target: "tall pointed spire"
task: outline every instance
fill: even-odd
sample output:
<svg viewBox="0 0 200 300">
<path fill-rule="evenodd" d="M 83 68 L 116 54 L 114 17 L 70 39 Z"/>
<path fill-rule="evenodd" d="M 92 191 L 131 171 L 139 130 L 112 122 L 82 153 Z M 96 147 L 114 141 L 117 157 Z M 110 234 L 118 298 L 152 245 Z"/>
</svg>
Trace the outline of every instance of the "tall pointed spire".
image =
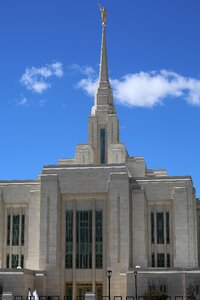
<svg viewBox="0 0 200 300">
<path fill-rule="evenodd" d="M 102 85 L 102 87 L 110 87 L 108 71 L 107 55 L 106 42 L 106 34 L 105 25 L 102 29 L 102 43 L 101 48 L 100 65 L 99 81 L 99 85 Z"/>
<path fill-rule="evenodd" d="M 107 86 L 110 87 L 108 72 L 107 54 L 106 43 L 106 29 L 105 31 L 106 25 L 106 19 L 107 13 L 105 8 L 104 7 L 100 7 L 100 9 L 102 17 L 102 41 L 101 48 L 100 65 L 99 83 L 99 85 L 102 84 Z"/>
<path fill-rule="evenodd" d="M 102 40 L 101 45 L 100 66 L 99 79 L 97 91 L 96 93 L 94 106 L 92 108 L 92 114 L 96 114 L 98 110 L 99 111 L 104 111 L 110 114 L 115 114 L 115 108 L 113 104 L 113 98 L 112 91 L 110 85 L 108 71 L 107 51 L 106 46 L 106 14 L 107 16 L 106 10 L 104 7 L 100 7 L 100 9 L 102 17 Z"/>
<path fill-rule="evenodd" d="M 101 48 L 100 65 L 99 80 L 94 103 L 91 114 L 88 119 L 88 147 L 82 147 L 80 153 L 85 152 L 85 161 L 88 163 L 89 160 L 96 164 L 125 163 L 127 155 L 126 149 L 124 144 L 120 142 L 119 135 L 119 124 L 115 108 L 113 102 L 113 96 L 112 91 L 109 80 L 108 69 L 106 46 L 106 10 L 104 7 L 100 7 L 101 12 L 102 16 L 102 37 Z"/>
</svg>

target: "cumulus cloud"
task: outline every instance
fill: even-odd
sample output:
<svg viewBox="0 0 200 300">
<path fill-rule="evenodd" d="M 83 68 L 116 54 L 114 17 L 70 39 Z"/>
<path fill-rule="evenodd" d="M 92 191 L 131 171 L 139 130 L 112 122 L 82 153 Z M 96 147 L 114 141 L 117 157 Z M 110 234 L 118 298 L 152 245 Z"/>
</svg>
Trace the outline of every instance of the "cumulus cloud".
<svg viewBox="0 0 200 300">
<path fill-rule="evenodd" d="M 198 79 L 183 76 L 175 72 L 163 69 L 157 72 L 156 71 L 146 72 L 131 73 L 124 76 L 120 79 L 110 79 L 115 99 L 122 104 L 131 106 L 146 107 L 152 107 L 158 104 L 162 104 L 165 99 L 170 97 L 172 98 L 176 98 L 180 97 L 185 100 L 192 105 L 196 105 L 200 106 L 200 80 Z M 93 96 L 96 90 L 98 81 L 97 77 L 88 76 L 85 74 L 87 77 L 82 79 L 78 82 L 77 86 L 85 91 L 88 95 Z"/>
<path fill-rule="evenodd" d="M 43 93 L 46 90 L 51 87 L 50 78 L 54 76 L 57 77 L 62 77 L 63 75 L 63 66 L 61 62 L 55 62 L 51 64 L 46 64 L 46 65 L 39 68 L 36 67 L 26 68 L 25 71 L 20 80 L 21 84 L 25 86 L 28 90 L 30 90 L 39 94 Z"/>
<path fill-rule="evenodd" d="M 92 78 L 84 78 L 86 79 L 82 79 L 77 83 L 76 87 L 79 88 L 83 89 L 88 95 L 93 96 L 95 93 L 97 89 L 98 81 L 97 77 L 96 79 Z"/>
<path fill-rule="evenodd" d="M 77 72 L 85 76 L 86 78 L 81 79 L 76 85 L 76 88 L 80 88 L 84 90 L 85 92 L 91 96 L 93 96 L 95 93 L 97 86 L 98 80 L 97 73 L 91 66 L 87 65 L 81 66 L 77 64 L 74 64 L 69 67 L 75 72 Z"/>
</svg>

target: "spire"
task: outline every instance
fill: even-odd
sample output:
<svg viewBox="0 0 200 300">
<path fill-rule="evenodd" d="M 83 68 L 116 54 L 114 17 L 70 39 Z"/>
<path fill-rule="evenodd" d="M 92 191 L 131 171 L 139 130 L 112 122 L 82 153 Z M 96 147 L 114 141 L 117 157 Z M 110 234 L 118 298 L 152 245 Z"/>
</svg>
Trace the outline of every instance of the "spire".
<svg viewBox="0 0 200 300">
<path fill-rule="evenodd" d="M 101 49 L 100 62 L 100 66 L 99 79 L 98 86 L 95 98 L 95 102 L 93 107 L 92 110 L 92 114 L 96 114 L 98 110 L 99 111 L 104 111 L 110 114 L 117 113 L 115 112 L 115 108 L 113 105 L 113 98 L 112 91 L 110 85 L 108 71 L 107 53 L 106 44 L 106 14 L 107 16 L 106 10 L 104 7 L 100 7 L 100 9 L 102 17 L 102 36 Z"/>
<path fill-rule="evenodd" d="M 102 37 L 101 46 L 100 65 L 99 80 L 94 102 L 91 114 L 88 119 L 88 148 L 83 149 L 83 146 L 80 150 L 80 156 L 85 150 L 85 160 L 88 164 L 88 160 L 95 164 L 100 164 L 123 163 L 126 161 L 127 153 L 124 144 L 120 142 L 119 137 L 119 124 L 115 108 L 113 102 L 113 96 L 112 91 L 109 80 L 108 69 L 106 46 L 106 10 L 104 7 L 100 7 L 101 12 L 102 16 Z"/>
<path fill-rule="evenodd" d="M 102 29 L 102 43 L 101 48 L 100 65 L 99 82 L 99 86 L 106 87 L 110 87 L 108 71 L 107 55 L 106 42 L 106 34 L 105 25 Z"/>
</svg>

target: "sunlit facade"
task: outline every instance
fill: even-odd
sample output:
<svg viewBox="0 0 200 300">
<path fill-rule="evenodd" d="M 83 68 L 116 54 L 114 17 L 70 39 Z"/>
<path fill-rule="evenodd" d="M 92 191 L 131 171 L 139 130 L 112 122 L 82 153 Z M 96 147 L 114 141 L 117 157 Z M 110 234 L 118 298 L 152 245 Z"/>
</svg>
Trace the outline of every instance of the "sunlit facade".
<svg viewBox="0 0 200 300">
<path fill-rule="evenodd" d="M 137 268 L 138 284 L 138 295 L 142 295 L 146 290 L 159 289 L 171 296 L 184 295 L 187 285 L 192 284 L 195 288 L 198 296 L 200 278 L 198 245 L 200 210 L 196 203 L 195 192 L 191 178 L 187 176 L 168 176 L 166 170 L 148 170 L 143 157 L 130 157 L 124 144 L 120 140 L 119 125 L 109 80 L 106 47 L 106 27 L 102 27 L 102 37 L 99 82 L 92 109 L 88 119 L 88 143 L 77 145 L 75 158 L 59 160 L 57 165 L 44 166 L 37 180 L 15 181 L 0 181 L 0 293 L 11 292 L 15 295 L 27 296 L 28 289 L 37 289 L 39 296 L 66 296 L 68 300 L 82 299 L 87 291 L 96 293 L 96 299 L 100 300 L 108 294 L 107 269 L 112 270 L 111 287 L 111 296 L 135 296 L 135 266 L 141 266 Z"/>
</svg>

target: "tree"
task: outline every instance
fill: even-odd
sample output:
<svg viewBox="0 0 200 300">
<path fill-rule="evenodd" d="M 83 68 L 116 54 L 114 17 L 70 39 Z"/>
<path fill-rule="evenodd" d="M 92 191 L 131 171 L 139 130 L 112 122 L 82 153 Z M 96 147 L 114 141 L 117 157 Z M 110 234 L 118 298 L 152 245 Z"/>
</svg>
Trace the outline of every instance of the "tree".
<svg viewBox="0 0 200 300">
<path fill-rule="evenodd" d="M 188 300 L 192 300 L 196 299 L 195 294 L 195 287 L 190 284 L 189 284 L 187 288 L 186 289 L 186 295 Z"/>
</svg>

